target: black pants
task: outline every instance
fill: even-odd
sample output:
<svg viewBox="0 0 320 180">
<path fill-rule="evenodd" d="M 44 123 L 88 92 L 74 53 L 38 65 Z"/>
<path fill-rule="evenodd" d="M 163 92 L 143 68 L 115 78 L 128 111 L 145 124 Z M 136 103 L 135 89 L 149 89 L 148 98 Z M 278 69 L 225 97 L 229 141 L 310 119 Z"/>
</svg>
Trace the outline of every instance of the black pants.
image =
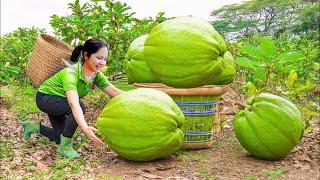
<svg viewBox="0 0 320 180">
<path fill-rule="evenodd" d="M 49 138 L 50 140 L 54 141 L 58 144 L 60 144 L 60 135 L 62 135 L 69 138 L 73 137 L 74 134 L 78 126 L 78 125 L 73 116 L 71 108 L 68 103 L 67 98 L 58 96 L 50 95 L 39 92 L 38 92 L 36 96 L 36 103 L 39 109 L 44 112 L 48 114 L 50 122 L 51 122 L 52 128 L 45 126 L 40 123 L 40 133 L 45 136 Z M 84 103 L 80 100 L 80 105 L 84 114 L 85 111 L 85 107 Z"/>
</svg>

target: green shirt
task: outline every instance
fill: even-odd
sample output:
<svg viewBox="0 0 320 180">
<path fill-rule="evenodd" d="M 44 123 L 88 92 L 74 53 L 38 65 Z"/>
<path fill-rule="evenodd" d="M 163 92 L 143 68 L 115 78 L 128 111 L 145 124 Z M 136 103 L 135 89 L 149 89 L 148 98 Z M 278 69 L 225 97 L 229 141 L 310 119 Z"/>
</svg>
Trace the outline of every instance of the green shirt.
<svg viewBox="0 0 320 180">
<path fill-rule="evenodd" d="M 70 67 L 67 67 L 57 73 L 48 79 L 44 81 L 42 85 L 39 87 L 38 91 L 47 94 L 59 96 L 66 97 L 66 91 L 71 90 L 77 91 L 80 98 L 81 98 L 88 94 L 92 89 L 94 81 L 97 86 L 101 89 L 105 88 L 110 84 L 105 75 L 101 72 L 96 73 L 94 78 L 92 80 L 86 81 L 84 75 L 81 61 L 78 62 Z"/>
</svg>

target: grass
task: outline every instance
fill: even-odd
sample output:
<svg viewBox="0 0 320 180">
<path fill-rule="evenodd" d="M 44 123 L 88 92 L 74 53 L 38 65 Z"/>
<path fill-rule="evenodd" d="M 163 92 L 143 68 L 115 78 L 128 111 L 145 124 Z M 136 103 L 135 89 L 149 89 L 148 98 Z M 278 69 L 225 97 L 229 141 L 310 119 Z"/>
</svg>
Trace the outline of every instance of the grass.
<svg viewBox="0 0 320 180">
<path fill-rule="evenodd" d="M 245 175 L 244 180 L 256 180 L 259 179 L 255 176 L 246 176 Z"/>
<path fill-rule="evenodd" d="M 216 179 L 213 174 L 205 165 L 201 165 L 198 171 L 201 178 L 202 179 L 207 179 L 212 180 Z"/>
<path fill-rule="evenodd" d="M 180 150 L 175 153 L 177 155 L 177 159 L 183 163 L 186 163 L 187 159 L 188 161 L 188 156 L 187 152 L 183 150 Z"/>
<path fill-rule="evenodd" d="M 192 160 L 196 161 L 200 161 L 204 159 L 205 158 L 205 154 L 202 152 L 195 152 L 190 155 Z"/>
<path fill-rule="evenodd" d="M 0 88 L 0 94 L 4 101 L 4 105 L 10 110 L 16 113 L 17 113 L 18 116 L 20 120 L 26 120 L 29 114 L 33 113 L 37 113 L 40 112 L 35 102 L 36 89 L 32 86 L 31 85 L 21 86 L 23 87 L 12 85 L 8 85 Z"/>
<path fill-rule="evenodd" d="M 213 140 L 212 145 L 213 148 L 217 148 L 220 147 L 220 142 L 217 140 Z"/>
<path fill-rule="evenodd" d="M 275 169 L 270 171 L 265 172 L 264 175 L 268 180 L 275 180 L 280 178 L 280 177 L 283 173 L 283 167 L 279 167 Z M 260 179 L 255 176 L 246 176 L 242 179 L 247 180 L 255 180 Z"/>
<path fill-rule="evenodd" d="M 39 113 L 40 111 L 37 106 L 35 102 L 35 98 L 37 90 L 32 85 L 26 84 L 23 86 L 11 85 L 7 85 L 0 88 L 1 99 L 3 97 L 4 105 L 11 111 L 17 113 L 19 119 L 23 121 L 28 119 L 28 115 L 34 113 Z M 109 99 L 107 95 L 100 90 L 96 90 L 91 93 L 85 98 L 89 105 L 93 108 L 103 108 Z M 126 81 L 113 81 L 111 83 L 120 89 L 124 91 L 128 91 L 133 89 L 133 85 L 129 85 Z"/>
<path fill-rule="evenodd" d="M 51 169 L 54 174 L 59 174 L 63 175 L 66 169 L 68 169 L 71 174 L 77 174 L 83 167 L 85 163 L 81 158 L 79 158 L 75 160 L 70 160 L 66 158 L 59 158 L 52 164 Z"/>
<path fill-rule="evenodd" d="M 14 147 L 14 144 L 11 142 L 4 139 L 5 140 L 0 140 L 0 145 L 1 143 L 0 150 L 0 159 L 4 158 L 13 157 L 14 155 L 13 151 Z"/>
<path fill-rule="evenodd" d="M 279 167 L 271 171 L 266 172 L 265 175 L 269 180 L 275 180 L 283 174 L 283 167 Z"/>
</svg>

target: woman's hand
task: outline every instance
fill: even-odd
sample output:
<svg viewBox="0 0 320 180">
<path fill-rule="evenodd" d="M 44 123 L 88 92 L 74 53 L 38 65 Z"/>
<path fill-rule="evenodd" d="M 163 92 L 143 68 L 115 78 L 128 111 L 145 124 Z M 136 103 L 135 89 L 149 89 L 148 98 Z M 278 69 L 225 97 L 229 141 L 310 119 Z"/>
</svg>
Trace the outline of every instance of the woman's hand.
<svg viewBox="0 0 320 180">
<path fill-rule="evenodd" d="M 105 143 L 96 136 L 94 132 L 97 132 L 97 129 L 91 126 L 88 126 L 87 128 L 83 130 L 88 139 L 93 142 L 97 145 L 105 145 Z"/>
</svg>

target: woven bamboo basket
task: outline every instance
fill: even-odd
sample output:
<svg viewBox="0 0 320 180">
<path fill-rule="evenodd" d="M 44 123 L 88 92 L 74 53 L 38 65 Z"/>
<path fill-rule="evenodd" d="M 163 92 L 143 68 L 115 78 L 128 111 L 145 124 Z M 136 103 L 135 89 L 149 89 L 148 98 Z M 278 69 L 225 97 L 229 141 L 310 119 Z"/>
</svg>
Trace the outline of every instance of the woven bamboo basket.
<svg viewBox="0 0 320 180">
<path fill-rule="evenodd" d="M 226 120 L 225 116 L 222 112 L 223 107 L 222 100 L 222 95 L 229 90 L 229 86 L 225 85 L 224 86 L 208 85 L 195 88 L 176 88 L 170 87 L 160 83 L 134 83 L 134 88 L 150 88 L 159 90 L 164 92 L 171 96 L 172 98 L 180 108 L 184 114 L 186 119 L 183 129 L 185 136 L 183 144 L 183 148 L 188 149 L 194 149 L 211 148 L 213 140 L 213 133 L 219 133 L 223 124 L 224 124 Z"/>
<path fill-rule="evenodd" d="M 66 66 L 62 61 L 62 59 L 69 60 L 73 51 L 73 47 L 56 38 L 46 34 L 40 34 L 37 39 L 34 46 L 32 53 L 27 65 L 27 73 L 33 82 L 36 87 L 41 85 L 43 81 L 47 79 L 62 69 Z"/>
</svg>

